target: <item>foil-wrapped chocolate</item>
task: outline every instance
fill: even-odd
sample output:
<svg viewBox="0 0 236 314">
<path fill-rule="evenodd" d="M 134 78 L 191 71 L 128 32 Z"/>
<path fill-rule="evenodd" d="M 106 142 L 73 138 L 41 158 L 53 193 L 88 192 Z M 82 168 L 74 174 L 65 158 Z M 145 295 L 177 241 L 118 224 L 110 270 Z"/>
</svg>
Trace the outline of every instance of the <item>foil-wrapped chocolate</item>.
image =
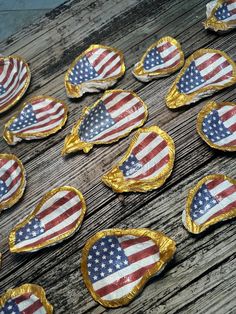
<svg viewBox="0 0 236 314">
<path fill-rule="evenodd" d="M 24 167 L 22 163 L 15 155 L 11 154 L 0 154 L 0 212 L 5 209 L 12 207 L 16 203 L 17 203 L 22 196 L 24 192 L 26 184 L 26 175 Z"/>
<path fill-rule="evenodd" d="M 143 125 L 147 118 L 148 113 L 146 104 L 132 91 L 118 90 L 111 90 L 105 92 L 103 96 L 96 102 L 92 105 L 84 109 L 80 118 L 73 128 L 71 132 L 65 139 L 64 147 L 62 153 L 63 155 L 82 150 L 87 154 L 95 144 L 109 144 L 115 142 L 129 134 L 134 129 Z"/>
<path fill-rule="evenodd" d="M 19 101 L 26 91 L 29 85 L 31 77 L 30 70 L 28 65 L 24 59 L 19 56 L 12 56 L 6 57 L 0 56 L 0 113 L 4 112 L 14 105 Z"/>
<path fill-rule="evenodd" d="M 150 126 L 152 127 L 142 128 L 137 131 L 124 157 L 106 174 L 102 177 L 102 181 L 116 192 L 144 192 L 158 188 L 162 185 L 170 175 L 173 169 L 175 154 L 175 147 L 172 138 L 165 132 L 156 126 Z"/>
<path fill-rule="evenodd" d="M 211 49 L 200 49 L 192 54 L 186 61 L 184 66 L 169 90 L 166 97 L 166 103 L 169 108 L 178 108 L 196 102 L 202 98 L 209 96 L 218 91 L 236 83 L 236 65 L 232 59 L 225 53 L 223 51 Z"/>
<path fill-rule="evenodd" d="M 210 147 L 221 150 L 226 151 L 236 151 L 236 103 L 228 102 L 217 103 L 213 101 L 206 104 L 198 114 L 197 123 L 197 129 L 198 133 L 201 137 Z"/>
<path fill-rule="evenodd" d="M 211 29 L 217 32 L 218 31 L 228 31 L 236 27 L 236 0 L 213 0 L 207 4 L 206 9 L 207 20 L 203 23 L 206 29 L 210 28 Z"/>
<path fill-rule="evenodd" d="M 3 314 L 53 314 L 53 308 L 46 298 L 45 292 L 43 288 L 37 285 L 33 284 L 25 284 L 16 288 L 7 290 L 7 292 L 0 297 L 0 313 Z"/>
<path fill-rule="evenodd" d="M 9 236 L 9 243 L 10 251 L 15 253 L 36 251 L 45 247 L 54 245 L 73 235 L 78 230 L 82 223 L 86 210 L 86 205 L 82 193 L 78 190 L 70 186 L 65 186 L 56 188 L 46 193 L 42 199 L 33 211 L 19 223 L 14 227 Z"/>
<path fill-rule="evenodd" d="M 66 122 L 67 118 L 68 108 L 66 104 L 62 101 L 52 97 L 48 96 L 37 96 L 30 99 L 24 103 L 20 111 L 8 121 L 5 125 L 3 136 L 6 141 L 9 145 L 14 145 L 23 140 L 41 139 L 46 137 L 59 131 L 63 127 Z"/>
<path fill-rule="evenodd" d="M 192 233 L 197 234 L 202 232 L 211 226 L 221 221 L 227 220 L 236 217 L 236 181 L 224 175 L 218 174 L 212 174 L 214 175 L 209 175 L 200 180 L 195 187 L 190 190 L 188 195 L 186 204 L 186 208 L 183 212 L 182 219 L 184 226 Z"/>
<path fill-rule="evenodd" d="M 142 290 L 148 280 L 152 277 L 157 275 L 163 270 L 165 266 L 172 258 L 175 252 L 175 242 L 162 233 L 157 231 L 153 231 L 148 229 L 112 229 L 100 231 L 88 240 L 82 252 L 81 270 L 84 281 L 93 298 L 104 306 L 113 308 L 125 305 L 131 302 Z"/>
<path fill-rule="evenodd" d="M 134 65 L 133 75 L 141 81 L 146 82 L 163 77 L 167 76 L 173 73 L 182 67 L 184 63 L 184 54 L 182 50 L 181 46 L 177 40 L 171 37 L 167 36 L 162 38 L 149 47 L 138 63 Z"/>
<path fill-rule="evenodd" d="M 112 86 L 116 83 L 119 78 L 123 76 L 125 72 L 125 68 L 124 59 L 122 52 L 114 48 L 106 46 L 100 45 L 91 45 L 90 47 L 75 59 L 71 65 L 66 73 L 65 78 L 65 86 L 68 97 L 75 98 L 79 98 L 85 93 L 99 92 L 101 90 L 105 90 Z"/>
</svg>

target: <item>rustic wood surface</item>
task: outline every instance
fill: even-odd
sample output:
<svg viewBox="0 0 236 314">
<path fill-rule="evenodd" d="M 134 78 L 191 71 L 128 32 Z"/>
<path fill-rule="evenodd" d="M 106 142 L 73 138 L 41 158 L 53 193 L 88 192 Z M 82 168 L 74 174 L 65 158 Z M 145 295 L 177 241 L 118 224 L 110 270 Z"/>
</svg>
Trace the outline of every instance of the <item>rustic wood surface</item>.
<svg viewBox="0 0 236 314">
<path fill-rule="evenodd" d="M 1 137 L 0 142 L 0 151 L 14 153 L 22 160 L 26 168 L 28 181 L 26 192 L 18 204 L 0 215 L 0 250 L 3 254 L 3 263 L 0 272 L 0 294 L 7 289 L 27 282 L 39 284 L 45 288 L 49 301 L 54 305 L 55 313 L 133 313 L 137 314 L 146 313 L 152 314 L 159 313 L 236 313 L 236 245 L 235 220 L 222 223 L 197 236 L 190 235 L 182 226 L 181 217 L 188 191 L 202 176 L 213 173 L 222 173 L 236 178 L 236 163 L 232 155 L 211 150 L 196 134 L 196 116 L 207 100 L 180 110 L 171 111 L 165 106 L 164 97 L 176 75 L 144 84 L 134 79 L 131 73 L 134 63 L 138 61 L 145 49 L 158 38 L 165 35 L 173 36 L 181 42 L 186 57 L 196 50 L 203 47 L 222 49 L 236 60 L 236 32 L 220 35 L 203 29 L 202 22 L 205 18 L 205 6 L 208 0 L 77 0 L 67 2 L 54 10 L 36 23 L 16 34 L 0 44 L 1 54 L 20 54 L 29 62 L 32 73 L 32 82 L 24 100 L 33 95 L 46 94 L 63 99 L 68 103 L 70 111 L 68 122 L 63 130 L 45 140 L 22 142 L 10 148 Z M 82 108 L 94 102 L 103 93 L 83 96 L 79 101 L 71 101 L 66 96 L 63 82 L 65 71 L 74 58 L 90 45 L 95 43 L 111 45 L 123 51 L 125 55 L 127 70 L 124 78 L 117 83 L 116 87 L 133 90 L 139 94 L 149 107 L 149 117 L 146 125 L 157 124 L 172 136 L 176 145 L 176 160 L 173 173 L 164 186 L 155 191 L 145 193 L 115 194 L 101 182 L 100 178 L 124 153 L 133 134 L 115 144 L 96 147 L 88 154 L 78 153 L 63 159 L 60 154 L 65 135 L 69 133 L 74 122 L 79 118 Z M 81 249 L 88 238 L 100 230 L 113 227 L 146 227 L 162 231 L 177 241 L 177 252 L 174 259 L 159 278 L 151 280 L 139 297 L 126 307 L 112 310 L 103 308 L 92 299 L 83 282 L 80 271 Z M 87 200 L 87 213 L 82 227 L 73 237 L 54 247 L 33 254 L 13 255 L 8 252 L 8 235 L 12 227 L 34 208 L 45 192 L 60 185 L 71 185 L 80 189 Z M 211 99 L 234 101 L 236 96 L 234 86 L 215 95 Z M 18 109 L 18 105 L 0 117 L 0 134 L 4 124 Z"/>
</svg>

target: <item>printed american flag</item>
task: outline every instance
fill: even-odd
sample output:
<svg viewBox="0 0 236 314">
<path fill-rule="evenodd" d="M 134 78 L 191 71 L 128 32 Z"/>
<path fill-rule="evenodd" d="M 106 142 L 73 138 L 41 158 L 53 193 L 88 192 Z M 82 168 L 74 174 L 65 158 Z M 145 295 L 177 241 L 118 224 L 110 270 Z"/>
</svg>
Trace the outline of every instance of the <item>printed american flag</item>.
<svg viewBox="0 0 236 314">
<path fill-rule="evenodd" d="M 160 260 L 159 249 L 153 241 L 148 237 L 144 237 L 128 235 L 122 236 L 105 236 L 97 241 L 90 250 L 87 259 L 87 264 L 88 274 L 95 292 L 104 300 L 112 300 L 120 298 L 129 293 L 141 280 L 144 274 L 154 266 Z"/>
<path fill-rule="evenodd" d="M 225 0 L 216 11 L 214 15 L 215 15 L 216 19 L 220 21 L 227 22 L 231 21 L 231 22 L 236 20 L 236 0 Z"/>
<path fill-rule="evenodd" d="M 220 178 L 216 178 L 211 180 L 206 181 L 199 189 L 195 195 L 191 205 L 190 215 L 193 221 L 198 225 L 202 224 L 215 217 L 228 212 L 232 209 L 236 207 L 236 186 L 228 181 Z"/>
<path fill-rule="evenodd" d="M 121 71 L 122 67 L 122 61 L 118 53 L 109 48 L 96 47 L 86 52 L 86 53 L 76 64 L 72 70 L 69 75 L 69 82 L 75 85 L 78 85 L 85 82 L 92 80 L 100 80 L 119 75 Z"/>
<path fill-rule="evenodd" d="M 81 140 L 87 142 L 101 141 L 108 142 L 114 140 L 125 133 L 139 126 L 141 122 L 146 116 L 146 111 L 144 106 L 140 99 L 129 92 L 123 91 L 111 91 L 103 96 L 97 106 L 90 110 L 89 114 L 85 116 L 79 128 L 79 135 Z"/>
<path fill-rule="evenodd" d="M 40 99 L 36 98 L 26 105 L 23 109 L 7 129 L 12 132 L 11 133 L 15 134 L 19 133 L 24 134 L 30 133 L 31 134 L 48 132 L 56 127 L 60 124 L 63 119 L 65 115 L 65 108 L 63 104 L 52 99 L 46 98 L 42 98 Z"/>
<path fill-rule="evenodd" d="M 130 155 L 123 163 L 119 168 L 123 174 L 126 179 L 137 180 L 142 180 L 151 179 L 157 176 L 161 173 L 168 163 L 170 158 L 169 153 L 168 143 L 159 135 L 154 132 L 142 132 L 139 136 L 135 145 L 132 150 Z"/>
<path fill-rule="evenodd" d="M 218 53 L 205 52 L 201 56 L 197 58 L 193 61 L 191 63 L 179 80 L 177 84 L 177 88 L 181 94 L 182 93 L 187 94 L 192 93 L 206 86 L 213 85 L 223 86 L 226 83 L 231 81 L 233 73 L 232 65 L 228 62 L 224 56 Z"/>
<path fill-rule="evenodd" d="M 4 306 L 5 307 L 0 308 L 0 314 L 45 314 L 47 313 L 43 305 L 38 297 L 31 293 L 26 293 L 16 297 L 13 297 L 6 302 Z"/>
<path fill-rule="evenodd" d="M 4 111 L 24 90 L 27 79 L 28 74 L 27 73 L 27 67 L 25 63 L 21 60 L 19 60 L 13 57 L 5 58 L 0 59 L 0 111 Z"/>
<path fill-rule="evenodd" d="M 13 197 L 18 190 L 22 183 L 23 177 L 23 175 L 20 167 L 18 163 L 18 162 L 13 159 L 1 158 L 0 156 L 0 203 L 8 201 L 11 197 Z"/>
<path fill-rule="evenodd" d="M 202 130 L 205 135 L 210 141 L 219 146 L 236 146 L 236 106 L 225 105 L 219 109 L 213 109 L 204 119 L 202 125 Z"/>
<path fill-rule="evenodd" d="M 26 224 L 15 232 L 15 242 L 14 249 L 27 249 L 41 245 L 43 245 L 45 241 L 51 241 L 55 240 L 58 236 L 62 235 L 67 232 L 72 231 L 75 227 L 81 214 L 82 206 L 81 201 L 79 197 L 74 191 L 63 190 L 58 192 L 46 201 L 35 216 Z"/>
<path fill-rule="evenodd" d="M 180 59 L 181 57 L 178 48 L 170 42 L 166 41 L 154 47 L 149 51 L 144 60 L 143 64 L 145 71 L 150 72 L 171 68 L 175 66 L 180 63 Z"/>
</svg>

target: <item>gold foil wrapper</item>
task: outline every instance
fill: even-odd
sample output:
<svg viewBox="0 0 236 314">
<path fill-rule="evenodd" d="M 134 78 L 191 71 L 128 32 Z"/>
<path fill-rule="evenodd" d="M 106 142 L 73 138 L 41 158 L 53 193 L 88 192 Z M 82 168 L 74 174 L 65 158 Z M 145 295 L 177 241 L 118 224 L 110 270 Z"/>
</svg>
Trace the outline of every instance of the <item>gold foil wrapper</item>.
<svg viewBox="0 0 236 314">
<path fill-rule="evenodd" d="M 42 199 L 33 211 L 19 223 L 14 227 L 9 236 L 9 248 L 12 253 L 33 252 L 46 247 L 54 245 L 61 242 L 65 239 L 73 235 L 78 229 L 81 225 L 83 221 L 86 210 L 86 205 L 82 193 L 77 189 L 73 187 L 69 186 L 63 186 L 54 189 L 46 193 Z M 48 216 L 52 215 L 52 219 L 48 218 L 50 224 L 54 224 L 48 230 L 44 231 L 45 233 L 56 227 L 60 224 L 60 229 L 56 230 L 50 238 L 51 233 L 45 237 L 45 241 L 32 241 L 38 238 L 29 238 L 27 243 L 24 246 L 24 241 L 16 242 L 16 234 L 19 230 L 27 225 L 30 221 L 36 217 L 37 219 L 41 220 L 41 218 L 37 218 L 37 214 L 39 214 L 41 209 L 45 203 L 49 200 L 54 203 L 49 205 L 51 209 L 47 215 Z M 68 208 L 63 207 L 69 202 L 71 202 L 71 197 L 76 198 L 77 196 L 78 200 L 72 207 Z M 58 193 L 63 192 L 67 192 L 67 191 L 73 194 L 70 198 L 66 195 L 59 198 L 54 196 Z M 53 222 L 56 209 L 59 211 L 56 217 L 61 216 L 63 217 L 59 221 Z M 74 215 L 74 211 L 70 212 L 73 208 L 79 213 L 79 217 L 73 220 L 72 217 Z M 53 204 L 59 204 L 57 202 L 62 202 L 61 206 L 55 205 L 55 209 Z M 71 217 L 71 221 L 67 220 Z M 75 208 L 76 206 L 79 208 Z"/>
<path fill-rule="evenodd" d="M 53 306 L 47 301 L 45 292 L 43 288 L 38 285 L 34 284 L 24 284 L 16 288 L 7 290 L 7 292 L 0 297 L 0 311 L 1 313 L 1 308 L 5 305 L 7 301 L 13 298 L 19 297 L 25 294 L 32 294 L 37 297 L 40 301 L 44 309 L 46 314 L 52 314 L 53 312 Z M 23 311 L 19 313 L 25 313 L 25 311 Z"/>
<path fill-rule="evenodd" d="M 71 134 L 67 135 L 65 139 L 64 146 L 62 151 L 62 155 L 68 154 L 82 150 L 84 153 L 88 153 L 92 149 L 94 145 L 98 145 L 109 144 L 116 142 L 122 138 L 126 137 L 134 129 L 142 126 L 145 122 L 147 118 L 148 114 L 147 106 L 138 95 L 131 91 L 121 90 L 112 90 L 110 91 L 106 91 L 102 97 L 92 105 L 83 109 L 81 117 L 72 129 Z M 103 99 L 111 95 L 116 94 L 123 93 L 136 99 L 140 102 L 143 110 L 142 116 L 139 120 L 132 124 L 131 124 L 120 133 L 114 138 L 110 140 L 106 140 L 106 138 L 102 140 L 98 140 L 84 141 L 81 138 L 80 131 L 80 127 L 84 122 L 87 117 L 92 114 L 93 110 L 97 108 Z M 126 113 L 130 114 L 130 119 L 132 118 L 132 114 L 136 112 L 129 109 L 127 110 L 125 109 L 119 113 L 122 114 L 126 115 Z M 91 128 L 95 126 L 90 126 Z"/>
<path fill-rule="evenodd" d="M 222 51 L 213 49 L 200 49 L 193 53 L 186 61 L 184 66 L 181 70 L 174 82 L 170 88 L 166 96 L 166 104 L 170 109 L 174 109 L 180 107 L 196 102 L 202 98 L 209 96 L 218 91 L 225 88 L 230 86 L 236 83 L 236 65 L 232 59 L 228 55 Z M 224 85 L 214 84 L 206 85 L 197 90 L 187 94 L 185 93 L 180 93 L 177 87 L 177 85 L 187 69 L 188 69 L 190 65 L 195 59 L 200 57 L 207 53 L 213 53 L 220 54 L 232 67 L 232 76 L 230 81 L 223 84 Z"/>
<path fill-rule="evenodd" d="M 145 192 L 151 190 L 156 189 L 163 185 L 167 179 L 171 174 L 173 168 L 175 156 L 175 146 L 173 140 L 167 133 L 156 126 L 150 126 L 152 127 L 142 128 L 138 130 L 133 138 L 127 151 L 122 159 L 107 173 L 102 177 L 102 181 L 108 186 L 112 188 L 114 192 L 120 193 L 125 192 Z M 144 174 L 144 178 L 139 180 L 135 179 L 126 178 L 120 168 L 121 165 L 129 158 L 133 151 L 140 136 L 140 135 L 147 133 L 153 133 L 159 136 L 167 143 L 169 159 L 166 163 L 164 168 L 155 176 L 145 180 L 145 173 L 148 173 L 149 168 L 147 162 L 147 167 L 144 167 L 143 174 Z M 141 151 L 143 151 L 147 148 L 143 147 Z M 153 141 L 153 149 L 155 144 Z"/>
<path fill-rule="evenodd" d="M 8 98 L 7 102 L 9 102 L 10 103 L 6 106 L 3 106 L 5 104 L 0 105 L 0 115 L 3 111 L 4 112 L 11 108 L 13 106 L 22 98 L 29 86 L 31 78 L 31 74 L 30 71 L 29 66 L 25 60 L 21 57 L 17 55 L 13 55 L 6 57 L 0 56 L 0 63 L 3 62 L 8 61 L 6 60 L 13 59 L 22 62 L 26 68 L 26 78 L 23 86 L 20 91 L 18 96 L 16 97 L 14 96 L 10 102 Z M 16 69 L 16 73 L 18 73 L 18 69 Z M 15 89 L 13 89 L 13 91 L 14 93 Z M 3 108 L 1 108 L 2 105 Z"/>
<path fill-rule="evenodd" d="M 147 82 L 153 79 L 156 79 L 167 76 L 175 72 L 183 66 L 184 62 L 184 54 L 181 47 L 180 43 L 175 39 L 169 36 L 167 36 L 162 38 L 150 46 L 144 54 L 139 62 L 134 66 L 133 75 L 138 79 L 142 81 Z M 165 43 L 169 43 L 176 48 L 177 52 L 178 50 L 179 58 L 178 63 L 174 62 L 173 65 L 168 65 L 159 69 L 153 71 L 149 71 L 145 70 L 144 66 L 144 62 L 147 56 L 153 48 L 154 48 L 159 45 Z"/>
<path fill-rule="evenodd" d="M 2 167 L 2 171 L 3 171 L 6 173 L 8 170 L 5 172 L 4 168 L 4 164 L 3 167 L 1 164 L 1 160 L 4 159 L 15 162 L 19 168 L 19 176 L 21 173 L 20 183 L 16 190 L 13 193 L 10 197 L 4 200 L 0 200 L 0 212 L 5 209 L 12 207 L 13 205 L 17 203 L 22 196 L 24 192 L 26 184 L 26 173 L 24 167 L 22 163 L 15 155 L 11 154 L 0 154 L 0 170 Z M 11 177 L 11 175 L 13 174 L 9 173 L 9 177 Z"/>
<path fill-rule="evenodd" d="M 95 44 L 92 45 L 75 59 L 70 66 L 66 73 L 64 81 L 66 90 L 67 96 L 71 98 L 77 98 L 82 97 L 83 94 L 87 92 L 91 93 L 92 92 L 98 92 L 101 90 L 105 90 L 115 84 L 119 78 L 123 76 L 125 72 L 125 66 L 123 53 L 117 49 L 107 46 Z M 112 76 L 102 78 L 98 79 L 94 79 L 88 80 L 77 85 L 70 82 L 69 77 L 78 62 L 83 58 L 91 51 L 95 49 L 99 49 L 99 48 L 108 50 L 115 53 L 116 55 L 120 57 L 120 72 Z"/>
<path fill-rule="evenodd" d="M 211 141 L 206 135 L 203 130 L 204 129 L 203 124 L 204 119 L 208 114 L 212 112 L 212 110 L 218 110 L 226 106 L 236 107 L 236 103 L 228 102 L 224 102 L 217 104 L 216 102 L 212 101 L 205 105 L 199 113 L 197 119 L 197 131 L 201 138 L 212 148 L 224 151 L 232 151 L 230 152 L 236 151 L 236 139 L 234 144 L 232 145 L 226 145 L 228 144 L 223 145 L 219 145 Z M 235 114 L 235 124 L 236 122 L 236 112 Z"/>
<path fill-rule="evenodd" d="M 101 231 L 97 233 L 87 241 L 82 251 L 81 271 L 85 283 L 94 300 L 98 302 L 105 307 L 114 308 L 126 305 L 132 301 L 143 289 L 148 280 L 152 277 L 158 274 L 163 270 L 166 265 L 173 257 L 176 249 L 175 242 L 164 234 L 158 231 L 153 231 L 149 229 L 142 228 L 140 229 L 110 229 Z M 108 236 L 112 236 L 117 237 L 125 236 L 146 237 L 154 243 L 159 250 L 159 260 L 155 262 L 153 266 L 145 271 L 141 279 L 130 291 L 130 292 L 124 295 L 120 298 L 110 300 L 106 300 L 99 295 L 94 289 L 88 273 L 88 257 L 90 250 L 97 241 L 103 238 Z M 140 264 L 142 263 L 142 260 L 140 260 Z M 118 271 L 122 273 L 122 270 Z M 118 275 L 122 276 L 121 273 Z M 140 265 L 140 269 L 142 266 Z"/>
<path fill-rule="evenodd" d="M 236 27 L 236 18 L 232 20 L 226 21 L 217 19 L 217 18 L 215 15 L 215 14 L 220 7 L 225 4 L 227 4 L 228 1 L 224 0 L 214 0 L 216 1 L 212 1 L 207 4 L 207 19 L 203 24 L 206 30 L 207 29 L 209 28 L 217 32 L 218 31 L 228 31 Z"/>
<path fill-rule="evenodd" d="M 207 221 L 201 223 L 197 223 L 192 219 L 190 214 L 191 208 L 192 203 L 194 198 L 199 191 L 203 184 L 210 180 L 216 180 L 218 179 L 222 181 L 227 181 L 232 189 L 236 190 L 236 180 L 224 175 L 220 174 L 213 174 L 204 177 L 189 191 L 186 204 L 186 207 L 182 215 L 182 220 L 184 225 L 188 231 L 194 234 L 198 234 L 204 231 L 211 226 L 219 222 L 227 220 L 236 217 L 236 205 L 233 205 L 236 201 L 232 202 L 230 200 L 229 205 L 231 202 L 232 206 L 231 209 L 220 212 L 212 213 L 212 214 Z M 222 197 L 222 199 L 226 197 L 230 198 L 230 194 Z M 220 199 L 219 203 L 221 201 L 221 197 Z M 223 206 L 222 210 L 225 208 Z M 210 205 L 210 199 L 209 202 Z M 229 192 L 229 187 L 228 190 Z"/>
<path fill-rule="evenodd" d="M 26 140 L 41 139 L 49 136 L 57 132 L 62 129 L 65 124 L 67 120 L 68 110 L 68 106 L 62 101 L 56 98 L 43 95 L 33 97 L 24 103 L 18 113 L 14 116 L 5 124 L 4 129 L 3 137 L 9 145 L 14 145 L 22 140 Z M 12 132 L 9 128 L 21 112 L 27 105 L 37 103 L 41 99 L 43 105 L 43 101 L 51 101 L 61 105 L 61 110 L 64 110 L 63 114 L 59 120 L 49 113 L 47 119 L 51 119 L 51 120 L 55 119 L 58 121 L 51 123 L 56 125 L 51 128 L 48 128 L 42 131 L 42 125 L 39 125 L 38 128 L 40 131 L 37 132 L 37 128 L 35 129 L 36 131 L 27 131 L 21 130 Z M 49 121 L 46 121 L 45 116 L 47 116 L 47 111 L 45 111 L 44 119 L 48 125 Z M 33 124 L 30 126 L 37 127 L 37 123 L 36 122 L 36 126 Z M 51 110 L 54 108 L 52 107 L 47 110 Z"/>
</svg>

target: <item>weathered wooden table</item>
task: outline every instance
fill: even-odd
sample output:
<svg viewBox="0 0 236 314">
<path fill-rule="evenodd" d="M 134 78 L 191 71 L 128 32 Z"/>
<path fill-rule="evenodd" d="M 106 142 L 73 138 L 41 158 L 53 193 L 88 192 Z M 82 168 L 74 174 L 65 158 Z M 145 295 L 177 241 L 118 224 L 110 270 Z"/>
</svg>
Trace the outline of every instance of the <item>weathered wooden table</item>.
<svg viewBox="0 0 236 314">
<path fill-rule="evenodd" d="M 1 293 L 8 288 L 17 286 L 27 282 L 40 284 L 45 288 L 49 301 L 55 306 L 55 313 L 140 313 L 236 313 L 236 245 L 235 220 L 223 223 L 199 236 L 192 236 L 182 227 L 181 216 L 188 191 L 202 176 L 212 173 L 222 173 L 236 177 L 236 164 L 233 154 L 220 153 L 209 148 L 197 135 L 195 126 L 197 114 L 206 101 L 202 101 L 196 105 L 176 111 L 168 110 L 164 102 L 164 97 L 175 76 L 143 84 L 134 79 L 130 70 L 148 46 L 161 36 L 170 35 L 177 38 L 182 44 L 186 57 L 201 47 L 210 47 L 224 50 L 236 60 L 236 33 L 232 32 L 225 35 L 221 35 L 203 30 L 202 22 L 205 17 L 205 5 L 208 0 L 81 0 L 68 2 L 53 11 L 38 22 L 1 43 L 4 55 L 19 54 L 29 61 L 32 73 L 32 82 L 25 98 L 33 95 L 46 94 L 66 100 L 70 109 L 69 121 L 60 133 L 41 141 L 22 142 L 14 147 L 9 147 L 1 137 L 0 144 L 0 152 L 11 152 L 21 158 L 27 171 L 28 183 L 24 196 L 17 205 L 1 214 L 0 221 L 1 244 L 0 249 L 3 254 L 3 264 L 0 273 L 0 285 Z M 66 97 L 63 80 L 65 72 L 72 60 L 92 43 L 107 44 L 121 49 L 125 53 L 127 69 L 125 76 L 116 87 L 133 90 L 139 94 L 149 106 L 149 118 L 146 125 L 157 124 L 173 137 L 177 150 L 175 166 L 172 176 L 163 187 L 155 191 L 144 194 L 137 193 L 118 195 L 102 184 L 100 178 L 124 153 L 133 134 L 113 145 L 97 146 L 87 155 L 79 153 L 65 159 L 60 155 L 65 135 L 69 133 L 74 122 L 79 118 L 82 108 L 98 99 L 99 94 L 88 95 L 77 101 L 71 101 Z M 150 282 L 139 297 L 126 307 L 113 310 L 107 310 L 93 301 L 83 282 L 80 271 L 81 249 L 88 238 L 100 230 L 113 227 L 147 227 L 163 231 L 177 242 L 177 252 L 175 258 L 160 277 Z M 70 239 L 57 246 L 29 255 L 11 255 L 8 249 L 8 234 L 12 227 L 24 216 L 31 211 L 47 190 L 62 185 L 71 185 L 77 187 L 84 193 L 87 203 L 87 214 L 81 229 Z M 235 86 L 214 95 L 215 100 L 235 100 Z M 0 117 L 1 133 L 4 124 L 19 107 L 18 105 Z"/>
</svg>

